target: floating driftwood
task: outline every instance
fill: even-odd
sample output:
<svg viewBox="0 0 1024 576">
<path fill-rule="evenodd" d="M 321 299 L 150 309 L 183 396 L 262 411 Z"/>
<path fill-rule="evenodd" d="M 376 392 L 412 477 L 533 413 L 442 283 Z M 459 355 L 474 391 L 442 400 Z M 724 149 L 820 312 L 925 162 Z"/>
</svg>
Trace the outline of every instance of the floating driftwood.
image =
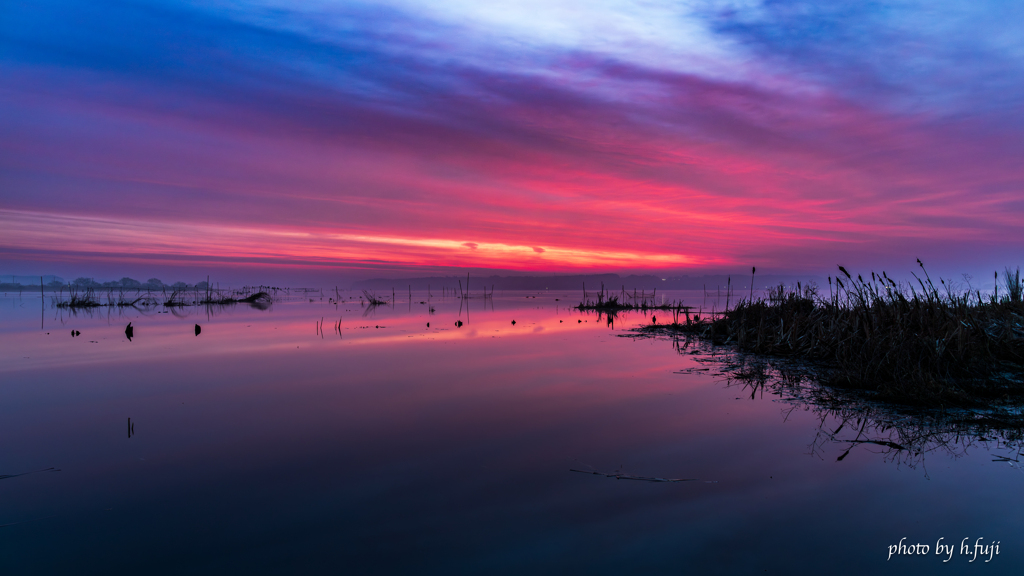
<svg viewBox="0 0 1024 576">
<path fill-rule="evenodd" d="M 269 303 L 271 299 L 270 295 L 265 292 L 259 292 L 240 298 L 231 297 L 213 296 L 199 303 L 201 304 L 226 305 L 228 304 L 245 303 L 253 304 L 263 302 Z"/>
<path fill-rule="evenodd" d="M 243 296 L 237 293 L 227 296 L 215 291 L 204 292 L 202 300 L 195 290 L 175 290 L 163 305 L 169 308 L 202 305 L 226 305 L 242 303 L 257 305 L 269 305 L 272 301 L 272 297 L 267 292 L 261 291 Z M 194 296 L 190 299 L 186 299 L 190 294 Z"/>
</svg>

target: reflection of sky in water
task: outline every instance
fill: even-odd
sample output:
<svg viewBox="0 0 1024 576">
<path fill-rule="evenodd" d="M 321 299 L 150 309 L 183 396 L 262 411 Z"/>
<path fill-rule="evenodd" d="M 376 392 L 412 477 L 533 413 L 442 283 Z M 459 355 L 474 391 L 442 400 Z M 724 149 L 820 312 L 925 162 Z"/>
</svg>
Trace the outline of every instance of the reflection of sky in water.
<svg viewBox="0 0 1024 576">
<path fill-rule="evenodd" d="M 808 454 L 818 422 L 815 414 L 766 397 L 754 399 L 708 375 L 675 373 L 698 364 L 662 340 L 633 340 L 612 335 L 637 320 L 624 314 L 611 330 L 603 320 L 566 309 L 579 295 L 500 295 L 459 314 L 459 300 L 433 298 L 434 315 L 415 298 L 368 312 L 356 302 L 334 304 L 281 301 L 266 313 L 241 307 L 177 318 L 170 314 L 63 317 L 47 308 L 41 333 L 38 298 L 0 300 L 0 475 L 56 467 L 62 470 L 0 480 L 0 554 L 13 572 L 244 573 L 689 573 L 932 573 L 961 571 L 968 560 L 957 556 L 945 566 L 937 556 L 886 559 L 887 546 L 905 536 L 922 544 L 982 537 L 1001 541 L 1001 554 L 983 569 L 1006 574 L 1020 565 L 1018 493 L 1024 476 L 977 447 L 958 459 L 935 453 L 916 468 L 895 465 L 863 446 L 836 463 L 845 446 L 826 446 L 822 456 Z M 625 481 L 568 472 L 587 465 L 607 472 L 719 481 L 668 484 Z M 131 344 L 122 335 L 128 319 L 137 327 Z M 127 438 L 127 418 L 135 422 L 135 437 Z M 340 336 L 331 329 L 341 316 Z"/>
</svg>

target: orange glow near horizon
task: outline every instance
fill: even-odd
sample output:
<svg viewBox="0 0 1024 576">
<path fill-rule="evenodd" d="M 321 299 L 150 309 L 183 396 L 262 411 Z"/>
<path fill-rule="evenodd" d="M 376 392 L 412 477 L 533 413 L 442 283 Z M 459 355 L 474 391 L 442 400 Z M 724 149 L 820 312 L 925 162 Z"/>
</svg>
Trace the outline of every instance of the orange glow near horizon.
<svg viewBox="0 0 1024 576">
<path fill-rule="evenodd" d="M 709 264 L 683 255 L 601 250 L 560 246 L 515 245 L 458 239 L 416 238 L 303 230 L 266 229 L 180 223 L 133 221 L 0 210 L 0 242 L 33 250 L 44 250 L 56 245 L 69 246 L 64 250 L 86 254 L 117 252 L 129 256 L 137 255 L 221 258 L 227 261 L 242 259 L 291 259 L 328 264 L 388 263 L 397 266 L 468 266 L 517 270 L 583 270 L 623 267 L 662 269 Z"/>
</svg>

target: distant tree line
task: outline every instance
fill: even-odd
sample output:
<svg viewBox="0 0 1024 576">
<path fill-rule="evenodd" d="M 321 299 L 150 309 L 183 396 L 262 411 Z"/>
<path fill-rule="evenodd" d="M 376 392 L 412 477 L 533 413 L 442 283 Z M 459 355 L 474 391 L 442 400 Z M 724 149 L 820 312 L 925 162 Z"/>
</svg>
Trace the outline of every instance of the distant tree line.
<svg viewBox="0 0 1024 576">
<path fill-rule="evenodd" d="M 80 277 L 68 282 L 56 277 L 50 277 L 53 279 L 43 284 L 47 291 L 59 290 L 70 285 L 76 288 L 83 289 L 91 288 L 95 290 L 112 289 L 147 290 L 153 291 L 160 290 L 205 290 L 209 286 L 206 280 L 193 284 L 189 284 L 181 281 L 170 284 L 166 284 L 157 278 L 151 278 L 143 282 L 129 277 L 125 277 L 115 281 L 97 282 L 94 278 Z M 27 291 L 32 290 L 39 291 L 40 284 L 36 282 L 25 282 L 23 277 L 9 277 L 13 282 L 0 282 L 0 291 Z"/>
</svg>

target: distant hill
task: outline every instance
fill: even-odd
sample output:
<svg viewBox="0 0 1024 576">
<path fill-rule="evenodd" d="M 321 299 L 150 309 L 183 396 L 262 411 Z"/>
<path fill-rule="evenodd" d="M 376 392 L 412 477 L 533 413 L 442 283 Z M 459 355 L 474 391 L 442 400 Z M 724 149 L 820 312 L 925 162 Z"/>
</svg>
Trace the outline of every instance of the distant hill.
<svg viewBox="0 0 1024 576">
<path fill-rule="evenodd" d="M 34 286 L 38 287 L 40 283 L 40 276 L 8 275 L 0 275 L 0 283 L 5 284 L 30 286 Z M 60 277 L 51 275 L 44 275 L 42 278 L 44 284 L 48 285 L 53 283 L 60 284 L 64 284 L 64 279 Z"/>
</svg>

